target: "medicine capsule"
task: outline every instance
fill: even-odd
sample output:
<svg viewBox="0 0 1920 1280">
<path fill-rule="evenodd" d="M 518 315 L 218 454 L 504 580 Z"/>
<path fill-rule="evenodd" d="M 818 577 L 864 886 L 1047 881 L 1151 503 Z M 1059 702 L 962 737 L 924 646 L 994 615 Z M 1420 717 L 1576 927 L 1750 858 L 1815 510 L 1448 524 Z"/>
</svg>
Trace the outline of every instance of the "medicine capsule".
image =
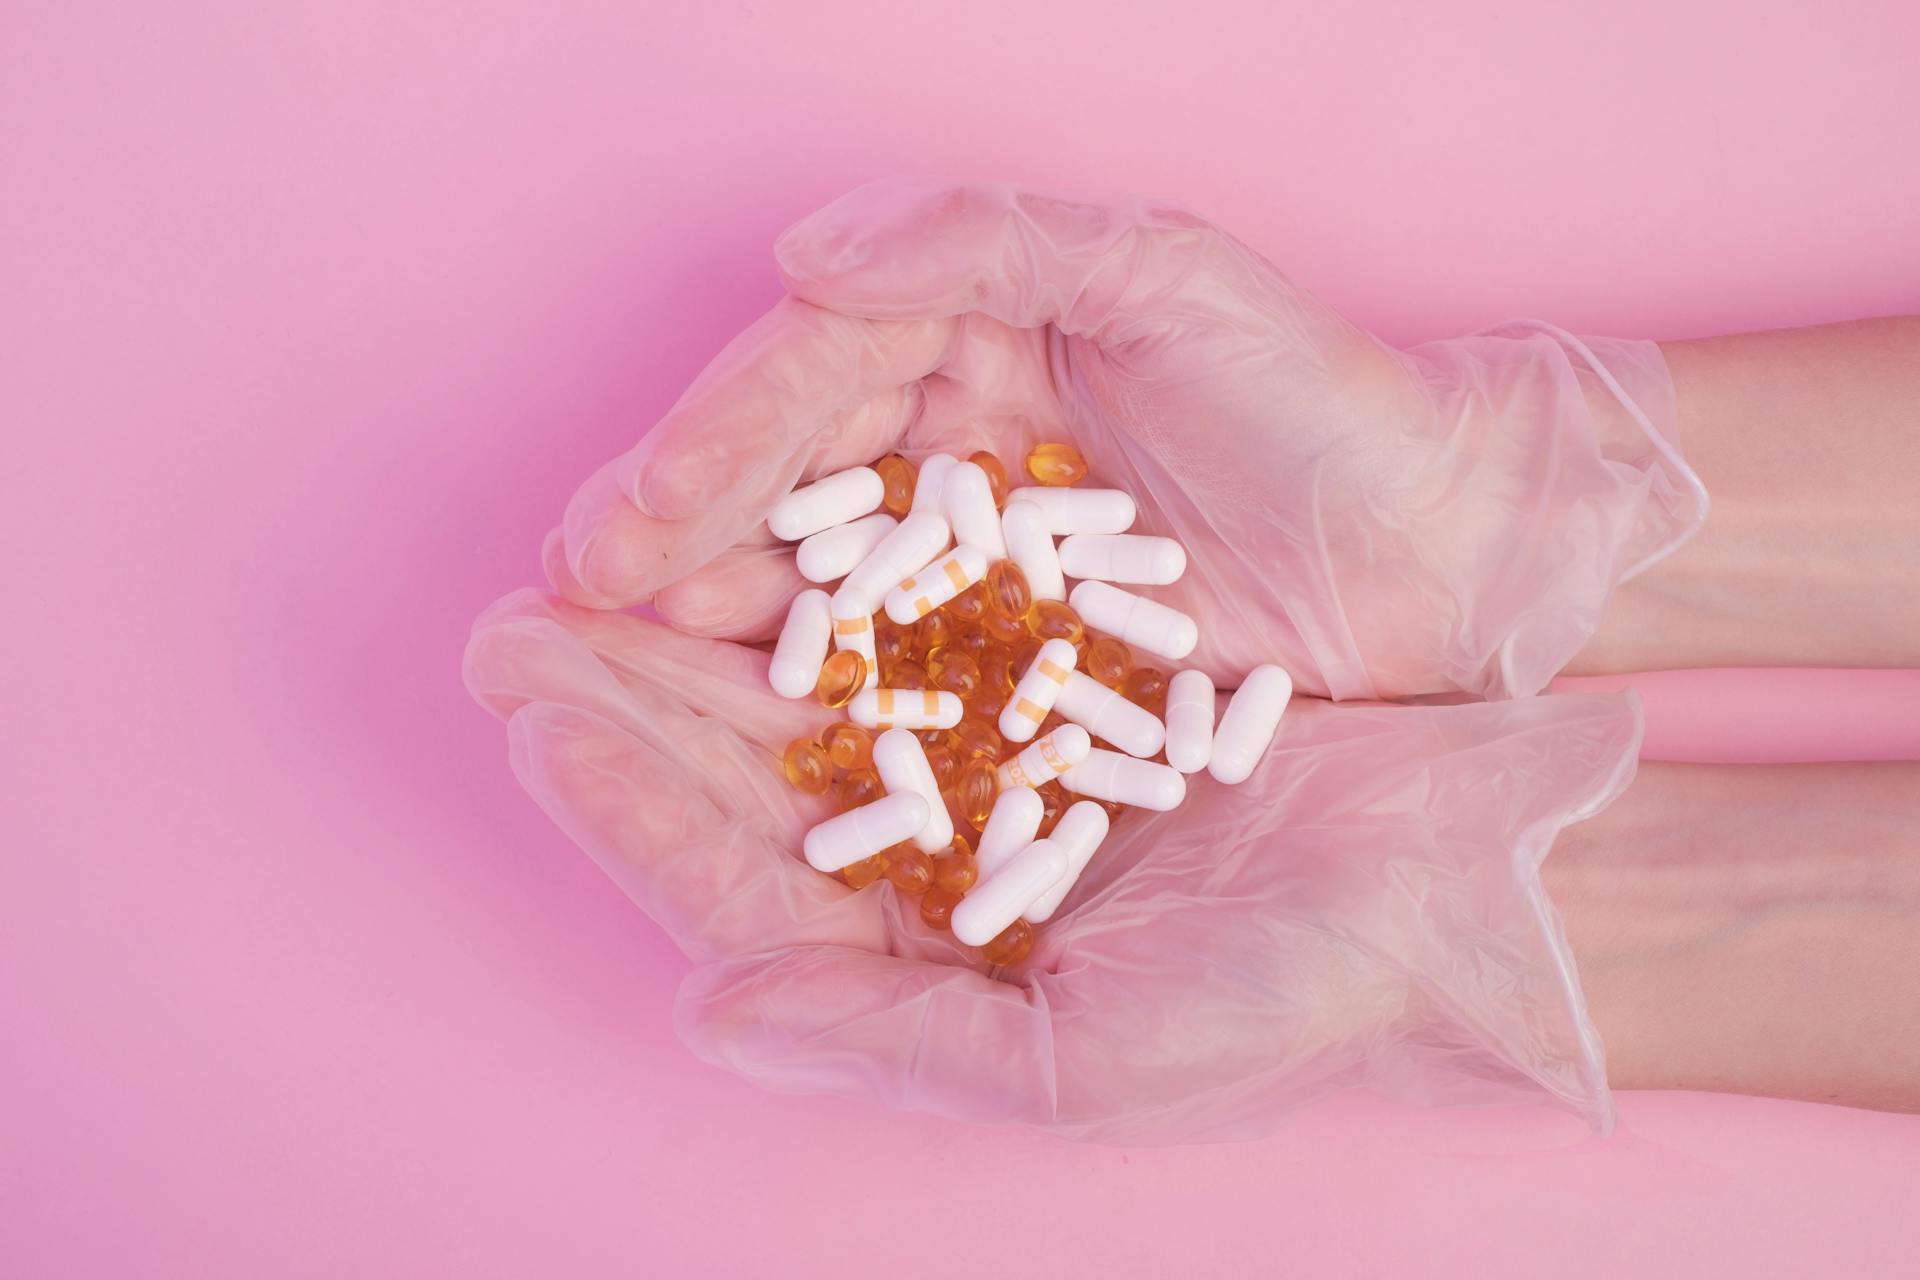
<svg viewBox="0 0 1920 1280">
<path fill-rule="evenodd" d="M 1146 758 L 1158 754 L 1165 742 L 1165 727 L 1156 716 L 1081 672 L 1070 672 L 1057 694 L 1054 710 L 1068 720 L 1133 756 Z M 1111 797 L 1131 803 L 1126 797 Z"/>
<path fill-rule="evenodd" d="M 980 450 L 970 455 L 968 461 L 979 467 L 987 479 L 996 508 L 1004 506 L 1009 489 L 1007 469 L 1001 460 L 992 451 Z"/>
<path fill-rule="evenodd" d="M 864 729 L 850 722 L 834 722 L 820 734 L 820 742 L 832 767 L 844 773 L 868 767 L 871 762 L 872 736 Z"/>
<path fill-rule="evenodd" d="M 901 690 L 926 690 L 930 685 L 930 677 L 922 664 L 909 659 L 904 659 L 899 662 L 886 674 L 885 686 Z"/>
<path fill-rule="evenodd" d="M 1008 694 L 1003 686 L 983 680 L 982 687 L 965 703 L 970 713 L 986 721 L 995 721 L 1004 710 Z"/>
<path fill-rule="evenodd" d="M 1032 788 L 1023 786 L 1000 790 L 980 837 L 975 862 L 978 876 L 983 879 L 995 873 L 1038 836 L 1045 809 L 1043 797 Z"/>
<path fill-rule="evenodd" d="M 1002 646 L 1011 645 L 1029 638 L 1024 617 L 1005 615 L 990 608 L 980 621 L 980 627 L 987 638 Z"/>
<path fill-rule="evenodd" d="M 769 683 L 776 693 L 788 698 L 801 698 L 814 691 L 823 674 L 822 669 L 832 637 L 832 624 L 827 593 L 816 588 L 799 592 L 791 605 L 769 665 Z"/>
<path fill-rule="evenodd" d="M 868 729 L 881 730 L 904 728 L 913 730 L 950 728 L 959 722 L 964 712 L 960 698 L 949 692 L 930 690 L 913 690 L 882 687 L 860 691 L 847 705 L 848 715 L 855 725 Z"/>
<path fill-rule="evenodd" d="M 1168 689 L 1168 679 L 1164 672 L 1149 666 L 1138 666 L 1128 673 L 1117 689 L 1129 700 L 1151 711 L 1163 708 Z"/>
<path fill-rule="evenodd" d="M 952 912 L 951 925 L 956 938 L 969 945 L 983 946 L 1012 925 L 1067 872 L 1068 854 L 1048 839 L 1031 842 L 991 875 L 984 877 Z"/>
<path fill-rule="evenodd" d="M 929 675 L 934 687 L 948 692 L 959 698 L 969 698 L 980 689 L 982 677 L 978 662 L 971 654 L 955 646 L 948 646 L 933 656 L 929 668 Z"/>
<path fill-rule="evenodd" d="M 820 871 L 835 871 L 894 845 L 927 826 L 930 807 L 922 795 L 912 791 L 900 791 L 827 820 L 808 830 L 802 846 L 808 863 Z"/>
<path fill-rule="evenodd" d="M 1042 599 L 1035 602 L 1028 615 L 1028 628 L 1032 635 L 1040 640 L 1065 639 L 1077 648 L 1083 642 L 1085 631 L 1083 622 L 1073 607 L 1062 601 Z"/>
<path fill-rule="evenodd" d="M 1119 638 L 1131 646 L 1177 662 L 1191 653 L 1198 641 L 1197 625 L 1191 617 L 1162 603 L 1127 592 L 1106 582 L 1087 581 L 1077 584 L 1070 597 L 1071 605 L 1086 624 Z"/>
<path fill-rule="evenodd" d="M 1136 516 L 1136 506 L 1132 497 L 1122 490 L 1039 487 L 1015 488 L 1008 496 L 1008 504 L 1029 500 L 1042 508 L 1049 530 L 1054 536 L 1119 534 L 1132 526 Z"/>
<path fill-rule="evenodd" d="M 1210 677 L 1203 671 L 1188 669 L 1177 673 L 1170 683 L 1167 696 L 1165 750 L 1168 764 L 1183 774 L 1192 774 L 1206 767 L 1211 757 L 1215 714 L 1215 688 Z"/>
<path fill-rule="evenodd" d="M 1017 919 L 997 936 L 981 947 L 983 957 L 990 965 L 1001 967 L 1010 966 L 1024 960 L 1031 952 L 1034 942 L 1033 928 L 1023 919 Z"/>
<path fill-rule="evenodd" d="M 874 752 L 875 767 L 889 793 L 918 795 L 928 811 L 921 827 L 912 837 L 914 844 L 923 852 L 934 853 L 950 844 L 954 835 L 954 828 L 921 742 L 908 729 L 892 729 L 881 734 L 875 741 Z"/>
<path fill-rule="evenodd" d="M 881 459 L 873 466 L 884 484 L 883 508 L 896 516 L 903 516 L 911 510 L 916 487 L 916 470 L 911 462 L 895 453 Z"/>
<path fill-rule="evenodd" d="M 948 545 L 948 526 L 940 515 L 930 512 L 915 512 L 905 518 L 875 546 L 872 552 L 848 573 L 835 594 L 836 601 L 843 596 L 858 595 L 877 606 L 894 587 L 938 558 Z"/>
<path fill-rule="evenodd" d="M 950 468 L 945 476 L 943 504 L 956 543 L 974 546 L 984 553 L 989 562 L 1005 559 L 1006 551 L 999 514 L 990 483 L 984 471 L 974 462 L 960 462 Z"/>
<path fill-rule="evenodd" d="M 1078 483 L 1089 473 L 1085 458 L 1074 445 L 1064 442 L 1047 442 L 1036 446 L 1028 454 L 1025 460 L 1026 471 L 1038 483 L 1045 486 L 1070 486 Z"/>
<path fill-rule="evenodd" d="M 1067 537 L 1057 547 L 1063 573 L 1068 577 L 1134 584 L 1165 585 L 1178 580 L 1184 572 L 1187 562 L 1186 553 L 1179 543 L 1170 538 L 1130 534 L 1110 535 L 1079 534 Z"/>
<path fill-rule="evenodd" d="M 1023 786 L 1037 787 L 1065 773 L 1087 757 L 1092 747 L 1089 733 L 1079 725 L 1067 724 L 1036 740 L 1015 757 L 999 765 L 997 773 L 999 785 L 1003 788 Z"/>
<path fill-rule="evenodd" d="M 1230 698 L 1213 736 L 1212 754 L 1207 766 L 1209 773 L 1221 783 L 1236 784 L 1246 780 L 1268 748 L 1292 693 L 1291 676 L 1277 665 L 1263 665 L 1254 669 Z"/>
<path fill-rule="evenodd" d="M 905 658 L 907 654 L 910 632 L 908 628 L 896 624 L 884 617 L 877 617 L 875 621 L 875 642 L 876 652 L 882 673 Z"/>
<path fill-rule="evenodd" d="M 943 742 L 937 745 L 923 744 L 924 753 L 936 785 L 943 792 L 955 784 L 960 768 L 959 755 L 950 747 Z"/>
<path fill-rule="evenodd" d="M 889 850 L 885 877 L 899 891 L 908 895 L 919 895 L 932 888 L 934 873 L 933 860 L 925 853 L 907 844 Z"/>
<path fill-rule="evenodd" d="M 1131 656 L 1123 643 L 1110 637 L 1099 637 L 1088 642 L 1082 655 L 1082 659 L 1087 674 L 1101 684 L 1117 688 L 1127 675 L 1131 662 Z"/>
<path fill-rule="evenodd" d="M 820 668 L 814 691 L 817 701 L 830 708 L 844 707 L 864 686 L 870 670 L 867 660 L 860 652 L 848 649 L 834 653 L 828 657 Z"/>
<path fill-rule="evenodd" d="M 1031 594 L 1035 599 L 1062 600 L 1066 594 L 1064 579 L 1053 537 L 1044 512 L 1038 504 L 1028 501 L 1008 502 L 1001 516 L 1002 530 L 1009 560 L 1019 567 L 1027 580 Z"/>
<path fill-rule="evenodd" d="M 884 876 L 888 864 L 885 854 L 875 854 L 869 857 L 843 867 L 839 873 L 845 882 L 851 887 L 857 890 L 876 882 Z"/>
<path fill-rule="evenodd" d="M 977 831 L 983 827 L 990 815 L 997 792 L 996 767 L 991 761 L 974 757 L 963 764 L 953 784 L 955 803 L 966 823 Z"/>
<path fill-rule="evenodd" d="M 948 643 L 953 629 L 952 621 L 944 611 L 936 610 L 920 620 L 914 629 L 910 644 L 911 654 L 923 661 L 930 653 Z"/>
<path fill-rule="evenodd" d="M 1041 646 L 1033 662 L 1022 674 L 998 723 L 1001 734 L 1010 742 L 1024 742 L 1032 738 L 1056 703 L 1060 691 L 1073 671 L 1076 655 L 1072 645 L 1064 639 L 1053 639 Z"/>
<path fill-rule="evenodd" d="M 926 458 L 920 463 L 916 485 L 910 509 L 912 513 L 928 512 L 944 516 L 944 483 L 948 470 L 958 461 L 951 454 L 937 453 Z"/>
<path fill-rule="evenodd" d="M 851 771 L 839 783 L 835 793 L 836 807 L 841 811 L 849 810 L 872 802 L 883 795 L 884 791 L 877 773 L 870 767 L 862 767 Z"/>
<path fill-rule="evenodd" d="M 1041 923 L 1051 917 L 1066 897 L 1107 835 L 1109 828 L 1109 816 L 1101 805 L 1090 801 L 1082 801 L 1069 806 L 1048 839 L 1066 855 L 1067 865 L 1065 872 L 1049 889 L 1023 911 L 1023 918 L 1032 923 Z"/>
<path fill-rule="evenodd" d="M 767 524 L 774 536 L 786 541 L 798 541 L 828 528 L 853 521 L 879 508 L 884 498 L 885 486 L 879 474 L 870 467 L 855 467 L 826 477 L 790 492 L 776 504 L 768 516 Z"/>
<path fill-rule="evenodd" d="M 1006 747 L 1001 736 L 990 724 L 979 718 L 970 715 L 964 717 L 953 727 L 952 742 L 956 750 L 966 758 L 984 757 L 996 761 Z"/>
<path fill-rule="evenodd" d="M 829 606 L 833 617 L 834 643 L 838 650 L 857 653 L 865 662 L 864 689 L 878 685 L 879 671 L 872 616 L 865 599 L 857 594 L 850 595 L 843 590 L 831 598 Z"/>
<path fill-rule="evenodd" d="M 963 543 L 945 556 L 901 582 L 888 593 L 885 602 L 886 615 L 896 623 L 904 625 L 915 623 L 988 576 L 988 559 L 980 549 Z"/>
<path fill-rule="evenodd" d="M 919 908 L 920 919 L 929 927 L 938 930 L 949 930 L 951 913 L 961 900 L 963 894 L 942 888 L 937 885 L 921 897 Z"/>
<path fill-rule="evenodd" d="M 783 754 L 783 768 L 787 779 L 792 786 L 805 794 L 824 795 L 831 785 L 831 766 L 827 753 L 820 743 L 808 738 L 799 738 L 789 743 Z"/>
<path fill-rule="evenodd" d="M 796 565 L 802 576 L 813 582 L 829 582 L 843 577 L 867 557 L 899 523 L 892 515 L 877 513 L 812 534 L 800 543 L 795 554 Z"/>
<path fill-rule="evenodd" d="M 945 651 L 950 654 L 962 654 L 973 660 L 976 666 L 987 660 L 994 647 L 994 642 L 981 626 L 971 625 L 957 631 L 952 642 Z"/>
<path fill-rule="evenodd" d="M 1062 774 L 1061 781 L 1067 790 L 1079 795 L 1161 811 L 1172 810 L 1184 799 L 1186 788 L 1185 777 L 1168 766 L 1101 749 L 1094 749 L 1080 762 Z"/>
</svg>

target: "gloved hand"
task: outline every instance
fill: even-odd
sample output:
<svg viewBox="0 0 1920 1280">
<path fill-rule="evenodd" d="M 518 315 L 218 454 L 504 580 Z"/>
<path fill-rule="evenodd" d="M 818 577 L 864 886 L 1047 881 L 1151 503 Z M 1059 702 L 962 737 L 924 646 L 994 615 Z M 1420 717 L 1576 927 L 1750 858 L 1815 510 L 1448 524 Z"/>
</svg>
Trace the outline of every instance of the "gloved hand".
<svg viewBox="0 0 1920 1280">
<path fill-rule="evenodd" d="M 999 980 L 882 881 L 856 892 L 806 866 L 796 850 L 827 802 L 787 787 L 776 753 L 840 714 L 769 692 L 763 651 L 695 636 L 628 614 L 587 610 L 538 592 L 503 599 L 476 623 L 464 672 L 473 695 L 508 722 L 512 767 L 535 798 L 699 964 L 679 994 L 678 1029 L 695 1053 L 777 1090 L 846 1094 L 960 1118 L 1038 1124 L 1078 1138 L 1135 1142 L 1232 1139 L 1264 1133 L 1283 1111 L 1334 1089 L 1358 1085 L 1427 1102 L 1546 1095 L 1604 1128 L 1612 1115 L 1597 1040 L 1586 1018 L 1566 944 L 1535 872 L 1559 828 L 1604 806 L 1631 778 L 1640 726 L 1631 695 L 1575 695 L 1442 707 L 1349 707 L 1298 699 L 1261 767 L 1237 788 L 1198 774 L 1175 812 L 1126 811 L 1025 962 Z"/>
<path fill-rule="evenodd" d="M 871 184 L 801 222 L 777 243 L 776 258 L 791 295 L 722 352 L 657 428 L 583 487 L 547 548 L 548 576 L 571 600 L 602 608 L 650 601 L 682 630 L 749 641 L 771 637 L 800 582 L 789 550 L 772 544 L 761 522 L 774 501 L 797 482 L 902 449 L 914 455 L 993 448 L 1015 472 L 1032 444 L 1067 435 L 1088 455 L 1096 482 L 1127 489 L 1140 503 L 1139 531 L 1175 536 L 1191 553 L 1186 577 L 1155 595 L 1202 620 L 1194 662 L 1228 688 L 1258 662 L 1279 662 L 1303 690 L 1345 699 L 1460 691 L 1498 697 L 1536 692 L 1583 645 L 1615 585 L 1679 545 L 1705 518 L 1706 494 L 1675 448 L 1672 388 L 1657 347 L 1532 329 L 1393 349 L 1341 319 L 1240 243 L 1181 209 L 1137 200 L 1098 204 L 1003 187 L 912 179 Z"/>
</svg>

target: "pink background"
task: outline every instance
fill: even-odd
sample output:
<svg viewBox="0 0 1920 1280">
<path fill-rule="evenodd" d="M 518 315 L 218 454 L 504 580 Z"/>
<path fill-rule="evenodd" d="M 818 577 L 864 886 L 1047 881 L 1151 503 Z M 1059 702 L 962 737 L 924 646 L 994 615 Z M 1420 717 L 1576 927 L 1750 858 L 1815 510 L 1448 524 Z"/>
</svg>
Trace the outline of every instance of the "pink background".
<svg viewBox="0 0 1920 1280">
<path fill-rule="evenodd" d="M 1131 1153 L 759 1092 L 690 1060 L 668 1026 L 682 959 L 525 800 L 506 769 L 501 731 L 466 700 L 456 670 L 469 617 L 495 595 L 537 577 L 537 547 L 575 481 L 653 420 L 720 344 L 776 296 L 766 246 L 783 225 L 865 177 L 913 169 L 1175 195 L 1234 228 L 1355 317 L 1402 341 L 1532 313 L 1587 332 L 1675 336 L 1920 308 L 1920 8 L 1766 2 L 1206 4 L 972 3 L 951 27 L 915 4 L 319 3 L 68 3 L 0 13 L 0 669 L 0 1271 L 21 1276 L 1092 1274 L 1906 1275 L 1919 1266 L 1920 1119 L 1715 1096 L 1629 1095 L 1610 1143 L 1549 1112 L 1421 1113 L 1354 1098 L 1311 1110 L 1271 1142 Z M 1724 739 L 1748 754 L 1910 751 L 1920 691 L 1890 675 L 1844 692 L 1879 731 L 1810 697 Z M 1653 742 L 1672 753 L 1720 751 L 1710 717 L 1764 709 L 1744 675 L 1741 696 L 1659 693 Z"/>
</svg>

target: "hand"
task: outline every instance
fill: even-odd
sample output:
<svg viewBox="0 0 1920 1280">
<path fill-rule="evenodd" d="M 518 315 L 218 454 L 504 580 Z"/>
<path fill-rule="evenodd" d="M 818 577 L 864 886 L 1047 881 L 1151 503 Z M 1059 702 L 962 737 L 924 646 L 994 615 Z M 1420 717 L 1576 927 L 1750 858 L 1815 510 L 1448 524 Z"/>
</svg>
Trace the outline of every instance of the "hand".
<svg viewBox="0 0 1920 1280">
<path fill-rule="evenodd" d="M 512 766 L 532 795 L 699 964 L 680 996 L 676 1022 L 695 1053 L 781 1091 L 843 1093 L 972 1120 L 1032 1122 L 1077 1137 L 1130 1142 L 1251 1137 L 1304 1100 L 1354 1084 L 1430 1101 L 1542 1093 L 1604 1127 L 1611 1114 L 1603 1069 L 1556 916 L 1542 894 L 1536 869 L 1560 828 L 1603 807 L 1631 778 L 1639 733 L 1635 702 L 1591 694 L 1447 707 L 1345 707 L 1299 699 L 1262 766 L 1238 788 L 1195 775 L 1185 804 L 1172 813 L 1125 812 L 1024 965 L 996 981 L 973 952 L 921 924 L 915 906 L 882 882 L 856 892 L 808 867 L 796 852 L 805 829 L 826 815 L 824 802 L 788 788 L 776 753 L 839 714 L 770 693 L 764 652 L 526 591 L 502 601 L 477 622 L 464 667 L 473 695 L 508 722 Z"/>
<path fill-rule="evenodd" d="M 998 187 L 903 179 L 864 187 L 800 223 L 775 248 L 790 297 L 728 347 L 655 429 L 578 493 L 546 553 L 550 578 L 569 599 L 602 608 L 650 601 L 682 630 L 742 640 L 768 639 L 801 583 L 788 550 L 771 542 L 762 520 L 794 483 L 898 451 L 997 452 L 1015 472 L 1032 444 L 1067 436 L 1089 457 L 1094 481 L 1126 489 L 1140 502 L 1140 530 L 1177 537 L 1191 553 L 1186 577 L 1156 595 L 1202 619 L 1194 662 L 1226 687 L 1259 662 L 1279 662 L 1302 690 L 1350 699 L 1461 691 L 1493 696 L 1535 692 L 1583 644 L 1615 584 L 1679 544 L 1705 516 L 1705 494 L 1672 446 L 1672 389 L 1653 344 L 1593 341 L 1606 375 L 1588 369 L 1583 345 L 1565 335 L 1483 336 L 1395 351 L 1332 313 L 1238 241 L 1179 209 L 1139 201 L 1102 205 Z"/>
</svg>

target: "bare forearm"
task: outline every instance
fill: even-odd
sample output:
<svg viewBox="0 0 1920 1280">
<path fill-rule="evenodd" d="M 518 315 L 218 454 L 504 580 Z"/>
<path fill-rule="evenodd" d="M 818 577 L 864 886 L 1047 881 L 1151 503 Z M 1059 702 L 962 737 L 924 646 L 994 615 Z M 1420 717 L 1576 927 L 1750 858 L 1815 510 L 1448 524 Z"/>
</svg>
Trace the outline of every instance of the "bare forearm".
<svg viewBox="0 0 1920 1280">
<path fill-rule="evenodd" d="M 1675 667 L 1765 665 L 1920 666 L 1920 316 L 1661 344 L 1675 383 L 1683 449 L 1713 496 L 1707 525 L 1691 543 L 1616 593 L 1598 633 L 1567 671 L 1588 674 Z"/>
<path fill-rule="evenodd" d="M 1562 910 L 1616 1087 L 1713 1089 L 1899 1110 L 1920 1110 L 1920 764 L 1762 766 L 1646 765 L 1629 791 L 1601 816 L 1563 832 L 1544 870 L 1549 891 Z"/>
</svg>

